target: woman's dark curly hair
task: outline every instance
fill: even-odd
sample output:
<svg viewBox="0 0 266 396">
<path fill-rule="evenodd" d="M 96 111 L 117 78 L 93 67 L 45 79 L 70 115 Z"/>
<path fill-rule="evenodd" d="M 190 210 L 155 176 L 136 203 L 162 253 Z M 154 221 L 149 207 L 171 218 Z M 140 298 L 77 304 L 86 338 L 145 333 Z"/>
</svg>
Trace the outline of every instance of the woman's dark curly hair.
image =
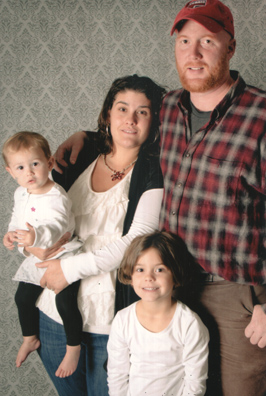
<svg viewBox="0 0 266 396">
<path fill-rule="evenodd" d="M 109 121 L 109 112 L 111 109 L 118 93 L 127 91 L 128 90 L 139 92 L 144 94 L 151 102 L 151 107 L 152 121 L 150 133 L 148 139 L 143 143 L 142 148 L 147 151 L 151 155 L 154 151 L 158 151 L 159 131 L 159 116 L 162 100 L 166 93 L 165 89 L 157 84 L 148 77 L 140 77 L 135 74 L 116 79 L 113 83 L 105 99 L 98 119 L 98 131 L 101 135 L 101 153 L 106 154 L 111 153 L 113 144 L 111 135 L 108 131 Z"/>
</svg>

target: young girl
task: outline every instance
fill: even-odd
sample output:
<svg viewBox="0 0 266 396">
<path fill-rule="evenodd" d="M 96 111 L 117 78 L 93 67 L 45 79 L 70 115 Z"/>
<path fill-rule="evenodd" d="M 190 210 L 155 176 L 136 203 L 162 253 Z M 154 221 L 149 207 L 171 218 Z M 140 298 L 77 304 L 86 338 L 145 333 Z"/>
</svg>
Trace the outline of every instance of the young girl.
<svg viewBox="0 0 266 396">
<path fill-rule="evenodd" d="M 187 276 L 188 253 L 182 241 L 166 232 L 155 232 L 135 238 L 127 250 L 120 267 L 118 276 L 121 282 L 132 285 L 140 300 L 117 313 L 112 325 L 108 346 L 108 383 L 110 396 L 138 396 L 142 395 L 163 396 L 205 395 L 208 364 L 208 344 L 209 338 L 208 331 L 197 315 L 181 302 L 173 299 L 173 289 L 183 285 Z"/>
<path fill-rule="evenodd" d="M 8 230 L 3 239 L 4 246 L 10 250 L 14 250 L 14 243 L 18 244 L 19 251 L 26 256 L 24 248 L 31 246 L 41 248 L 48 248 L 56 242 L 68 231 L 72 236 L 75 225 L 74 215 L 71 211 L 71 202 L 63 188 L 52 181 L 49 177 L 49 173 L 52 169 L 54 161 L 47 140 L 42 136 L 33 132 L 18 132 L 5 142 L 2 153 L 6 165 L 6 169 L 20 186 L 16 191 L 14 197 L 15 201 L 11 220 Z M 40 285 L 40 280 L 45 270 L 36 267 L 35 264 L 38 260 L 32 254 L 23 261 L 13 280 L 20 281 L 15 298 L 18 309 L 23 336 L 23 342 L 17 355 L 16 364 L 19 368 L 30 352 L 39 348 L 40 344 L 38 337 L 38 310 L 35 306 L 36 301 L 43 289 Z M 75 283 L 56 296 L 56 305 L 64 323 L 67 339 L 67 347 L 66 354 L 55 375 L 61 377 L 70 376 L 75 370 L 79 360 L 82 329 L 82 319 L 77 304 L 78 283 Z M 65 245 L 60 254 L 70 255 L 82 245 L 78 240 L 73 240 Z"/>
</svg>

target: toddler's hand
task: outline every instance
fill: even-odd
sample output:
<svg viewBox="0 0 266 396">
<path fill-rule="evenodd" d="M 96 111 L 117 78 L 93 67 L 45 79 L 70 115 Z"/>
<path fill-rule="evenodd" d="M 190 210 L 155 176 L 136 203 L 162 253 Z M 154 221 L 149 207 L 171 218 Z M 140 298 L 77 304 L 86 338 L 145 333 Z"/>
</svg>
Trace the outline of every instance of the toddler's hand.
<svg viewBox="0 0 266 396">
<path fill-rule="evenodd" d="M 35 231 L 33 227 L 28 223 L 26 223 L 28 230 L 16 230 L 15 235 L 19 247 L 23 247 L 32 246 L 35 240 Z"/>
<path fill-rule="evenodd" d="M 14 244 L 15 238 L 15 234 L 14 236 L 15 232 L 14 231 L 10 231 L 6 233 L 3 238 L 3 243 L 6 248 L 10 250 L 13 250 L 15 246 Z"/>
</svg>

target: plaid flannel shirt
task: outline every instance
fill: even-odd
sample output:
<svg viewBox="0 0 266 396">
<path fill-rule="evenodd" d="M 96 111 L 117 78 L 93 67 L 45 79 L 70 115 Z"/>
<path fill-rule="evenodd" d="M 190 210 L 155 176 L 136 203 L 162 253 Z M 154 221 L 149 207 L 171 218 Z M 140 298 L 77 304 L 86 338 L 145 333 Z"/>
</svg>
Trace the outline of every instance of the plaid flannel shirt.
<svg viewBox="0 0 266 396">
<path fill-rule="evenodd" d="M 201 266 L 209 273 L 218 275 L 229 281 L 250 284 L 266 284 L 266 234 L 265 230 L 266 208 L 266 92 L 247 85 L 236 71 L 231 73 L 235 81 L 229 92 L 213 111 L 209 121 L 189 139 L 189 128 L 188 115 L 189 93 L 184 90 L 171 91 L 165 98 L 161 112 L 161 162 L 165 190 L 161 214 L 160 228 L 176 233 L 185 241 L 190 252 Z"/>
</svg>

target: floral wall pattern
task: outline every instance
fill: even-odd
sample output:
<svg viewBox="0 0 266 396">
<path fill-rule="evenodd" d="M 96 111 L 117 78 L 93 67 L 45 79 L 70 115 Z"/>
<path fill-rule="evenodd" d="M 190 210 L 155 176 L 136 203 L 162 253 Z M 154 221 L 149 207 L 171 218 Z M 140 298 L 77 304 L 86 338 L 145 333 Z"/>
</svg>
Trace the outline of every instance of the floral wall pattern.
<svg viewBox="0 0 266 396">
<path fill-rule="evenodd" d="M 176 14 L 186 1 L 181 0 L 0 0 L 0 115 L 1 143 L 15 132 L 22 130 L 38 131 L 47 137 L 53 150 L 73 132 L 82 129 L 96 129 L 97 118 L 104 97 L 111 83 L 115 78 L 132 73 L 149 76 L 169 89 L 180 87 L 174 59 L 174 38 L 170 36 L 170 30 Z M 0 300 L 0 396 L 27 396 L 32 395 L 55 396 L 56 393 L 36 353 L 32 354 L 19 370 L 15 368 L 15 359 L 21 338 L 14 298 L 16 284 L 11 279 L 22 259 L 17 252 L 8 252 L 1 244 Z M 231 9 L 235 19 L 237 50 L 230 67 L 240 71 L 247 83 L 266 89 L 265 65 L 266 61 L 266 32 L 265 28 L 266 0 L 223 0 Z M 2 161 L 0 174 L 1 180 L 0 201 L 1 239 L 6 231 L 12 208 L 13 194 L 16 185 L 6 172 Z"/>
</svg>

